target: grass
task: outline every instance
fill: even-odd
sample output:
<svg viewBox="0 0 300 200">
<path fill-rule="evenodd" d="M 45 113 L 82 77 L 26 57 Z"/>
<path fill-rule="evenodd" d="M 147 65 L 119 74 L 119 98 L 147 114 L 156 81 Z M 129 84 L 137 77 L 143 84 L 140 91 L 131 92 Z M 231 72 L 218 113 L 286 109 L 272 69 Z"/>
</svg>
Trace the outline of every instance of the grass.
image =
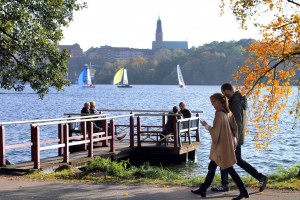
<svg viewBox="0 0 300 200">
<path fill-rule="evenodd" d="M 35 172 L 26 176 L 30 178 L 48 180 L 67 180 L 91 182 L 122 183 L 132 183 L 155 184 L 168 185 L 191 186 L 197 187 L 202 181 L 203 183 L 205 177 L 185 177 L 167 168 L 161 167 L 152 167 L 148 162 L 139 167 L 131 166 L 129 161 L 112 161 L 106 158 L 95 158 L 89 162 L 86 167 L 82 168 L 80 171 L 75 168 L 64 167 L 60 168 L 55 172 L 46 174 L 41 172 Z M 300 165 L 296 164 L 288 168 L 278 167 L 276 172 L 268 175 L 268 183 L 267 188 L 281 189 L 300 190 L 300 179 L 299 175 Z M 247 176 L 242 178 L 247 187 L 258 187 L 258 181 L 251 177 Z M 218 184 L 221 176 L 217 175 L 214 180 L 214 184 Z"/>
</svg>

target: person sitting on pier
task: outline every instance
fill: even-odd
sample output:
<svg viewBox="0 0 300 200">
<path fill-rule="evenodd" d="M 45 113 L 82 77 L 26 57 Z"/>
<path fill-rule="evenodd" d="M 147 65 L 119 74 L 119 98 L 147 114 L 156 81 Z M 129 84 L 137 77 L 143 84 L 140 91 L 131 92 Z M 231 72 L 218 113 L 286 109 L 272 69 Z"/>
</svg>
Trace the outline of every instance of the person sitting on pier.
<svg viewBox="0 0 300 200">
<path fill-rule="evenodd" d="M 183 118 L 191 118 L 192 114 L 191 115 L 191 111 L 186 108 L 186 104 L 184 102 L 180 102 L 179 104 L 180 112 L 183 116 Z"/>
<path fill-rule="evenodd" d="M 96 105 L 95 101 L 91 101 L 90 104 L 90 113 L 93 114 L 97 114 L 97 115 L 101 113 L 96 109 Z M 102 128 L 102 121 L 100 120 L 95 121 L 94 123 L 97 127 Z"/>
<path fill-rule="evenodd" d="M 89 102 L 85 102 L 84 105 L 84 106 L 81 110 L 81 114 L 90 114 L 90 103 Z"/>
<path fill-rule="evenodd" d="M 87 115 L 92 114 L 90 107 L 90 103 L 89 102 L 85 102 L 84 105 L 84 106 L 81 111 L 82 116 L 83 116 Z M 93 130 L 94 132 L 98 132 L 102 130 L 101 129 L 99 126 L 98 127 L 94 121 L 93 126 Z"/>
<path fill-rule="evenodd" d="M 192 114 L 191 115 L 191 111 L 186 108 L 186 104 L 184 102 L 180 102 L 179 104 L 180 112 L 183 116 L 183 118 L 191 118 Z M 185 129 L 188 128 L 188 124 L 189 122 L 187 121 L 185 122 L 183 122 L 182 125 L 183 127 L 181 128 Z"/>
<path fill-rule="evenodd" d="M 167 135 L 173 132 L 174 122 L 174 118 L 177 117 L 177 119 L 181 119 L 182 117 L 181 115 L 179 116 L 173 116 L 169 115 L 167 118 L 167 121 L 164 128 L 163 127 L 163 131 L 162 134 L 166 136 Z M 167 113 L 169 114 L 182 114 L 179 111 L 178 107 L 176 106 L 174 106 L 171 112 Z M 166 138 L 162 136 L 161 137 L 161 142 L 166 142 Z M 160 145 L 160 143 L 157 144 Z"/>
</svg>

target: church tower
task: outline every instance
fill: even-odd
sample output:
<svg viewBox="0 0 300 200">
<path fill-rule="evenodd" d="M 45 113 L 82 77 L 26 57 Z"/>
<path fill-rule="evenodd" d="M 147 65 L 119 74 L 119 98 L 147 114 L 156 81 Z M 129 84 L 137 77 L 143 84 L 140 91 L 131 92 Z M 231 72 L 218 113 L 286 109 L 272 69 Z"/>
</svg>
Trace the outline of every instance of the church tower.
<svg viewBox="0 0 300 200">
<path fill-rule="evenodd" d="M 162 42 L 163 40 L 163 35 L 161 22 L 160 17 L 159 17 L 157 21 L 156 34 L 156 42 Z"/>
</svg>

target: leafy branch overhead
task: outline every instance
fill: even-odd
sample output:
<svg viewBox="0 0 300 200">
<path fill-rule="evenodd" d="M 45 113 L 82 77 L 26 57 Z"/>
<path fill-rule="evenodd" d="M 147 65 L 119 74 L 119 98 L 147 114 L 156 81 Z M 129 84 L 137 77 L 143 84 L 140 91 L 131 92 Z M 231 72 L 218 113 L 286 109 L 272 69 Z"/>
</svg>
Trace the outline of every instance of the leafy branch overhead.
<svg viewBox="0 0 300 200">
<path fill-rule="evenodd" d="M 55 0 L 51 1 L 45 0 L 36 0 L 32 1 L 26 0 L 0 0 L 0 87 L 6 89 L 14 89 L 18 91 L 22 91 L 26 84 L 30 84 L 31 88 L 38 93 L 42 99 L 48 92 L 50 87 L 54 87 L 58 90 L 62 90 L 64 86 L 69 85 L 69 81 L 65 78 L 68 70 L 66 65 L 70 55 L 66 50 L 60 51 L 58 45 L 63 36 L 62 31 L 62 27 L 67 26 L 73 18 L 73 12 L 85 8 L 86 4 L 81 5 L 76 3 L 76 0 Z"/>
<path fill-rule="evenodd" d="M 229 5 L 236 18 L 240 23 L 242 28 L 247 29 L 247 23 L 251 20 L 260 31 L 262 39 L 250 45 L 247 50 L 250 54 L 245 65 L 240 66 L 234 77 L 237 82 L 238 87 L 243 93 L 248 94 L 252 105 L 250 121 L 256 125 L 256 132 L 255 139 L 259 148 L 267 147 L 273 134 L 279 127 L 278 123 L 280 115 L 283 110 L 295 116 L 295 120 L 292 124 L 291 128 L 295 128 L 298 122 L 300 115 L 300 107 L 299 98 L 294 98 L 294 102 L 290 101 L 296 91 L 292 91 L 292 85 L 297 85 L 299 94 L 299 80 L 295 77 L 300 70 L 300 15 L 299 17 L 300 2 L 291 0 L 277 0 L 273 1 L 257 0 L 232 0 L 228 1 L 222 0 L 222 7 L 224 11 L 225 5 Z M 265 19 L 270 19 L 267 23 Z M 287 107 L 292 108 L 287 111 Z"/>
</svg>

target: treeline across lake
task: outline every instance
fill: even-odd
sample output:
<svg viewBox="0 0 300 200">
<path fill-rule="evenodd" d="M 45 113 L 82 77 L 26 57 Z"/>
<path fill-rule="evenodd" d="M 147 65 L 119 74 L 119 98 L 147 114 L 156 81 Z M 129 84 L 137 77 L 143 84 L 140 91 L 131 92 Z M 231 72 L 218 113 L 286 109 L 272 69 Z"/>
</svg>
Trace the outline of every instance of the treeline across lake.
<svg viewBox="0 0 300 200">
<path fill-rule="evenodd" d="M 69 77 L 72 82 L 75 83 L 85 63 L 92 63 L 93 69 L 96 70 L 94 80 L 96 84 L 111 84 L 115 73 L 121 66 L 127 65 L 128 77 L 130 84 L 178 84 L 176 67 L 179 63 L 185 81 L 187 85 L 202 85 L 221 84 L 233 80 L 232 76 L 236 71 L 239 66 L 243 65 L 244 61 L 247 59 L 248 55 L 244 50 L 255 40 L 251 39 L 243 39 L 238 41 L 220 42 L 213 42 L 197 47 L 193 47 L 186 51 L 180 49 L 176 49 L 172 51 L 168 49 L 161 49 L 155 52 L 152 59 L 147 59 L 141 56 L 125 61 L 106 62 L 102 60 L 100 56 L 91 58 L 87 54 L 85 57 L 77 58 L 72 58 L 68 64 L 69 70 Z"/>
</svg>

